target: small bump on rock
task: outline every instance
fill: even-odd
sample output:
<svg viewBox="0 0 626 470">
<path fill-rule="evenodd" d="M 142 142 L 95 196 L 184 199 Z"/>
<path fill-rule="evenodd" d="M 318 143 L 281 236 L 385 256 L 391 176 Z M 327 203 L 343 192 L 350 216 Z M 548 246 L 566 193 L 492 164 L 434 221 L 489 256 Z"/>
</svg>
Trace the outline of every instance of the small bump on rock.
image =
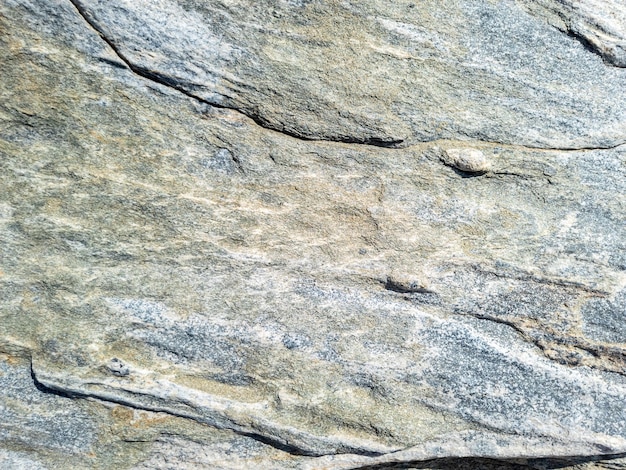
<svg viewBox="0 0 626 470">
<path fill-rule="evenodd" d="M 463 172 L 481 174 L 488 172 L 490 168 L 489 163 L 483 152 L 477 149 L 467 148 L 462 148 L 460 149 L 447 149 L 442 152 L 442 159 L 445 164 Z"/>
<path fill-rule="evenodd" d="M 130 373 L 129 368 L 122 361 L 117 358 L 112 358 L 107 365 L 107 369 L 114 375 L 121 377 L 128 376 Z"/>
</svg>

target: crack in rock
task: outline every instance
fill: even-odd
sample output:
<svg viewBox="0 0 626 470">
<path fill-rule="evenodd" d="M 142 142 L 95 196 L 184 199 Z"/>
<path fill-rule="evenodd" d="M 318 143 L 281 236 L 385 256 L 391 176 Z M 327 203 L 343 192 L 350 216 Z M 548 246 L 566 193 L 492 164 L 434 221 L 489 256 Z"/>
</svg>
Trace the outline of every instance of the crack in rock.
<svg viewBox="0 0 626 470">
<path fill-rule="evenodd" d="M 309 142 L 329 142 L 361 145 L 391 149 L 408 148 L 412 144 L 402 139 L 387 139 L 378 137 L 360 138 L 349 136 L 345 136 L 334 138 L 321 138 L 317 136 L 310 136 L 289 130 L 257 114 L 233 106 L 229 106 L 202 98 L 188 89 L 190 85 L 194 85 L 149 68 L 140 66 L 132 62 L 98 24 L 79 0 L 68 0 L 83 19 L 111 49 L 124 65 L 133 73 L 143 78 L 177 91 L 192 99 L 204 104 L 215 108 L 231 110 L 246 116 L 259 126 L 265 129 L 277 132 L 296 139 Z M 602 146 L 583 146 L 573 147 L 569 146 L 555 147 L 524 145 L 513 145 L 523 149 L 534 150 L 563 151 L 588 151 L 611 150 L 626 145 L 626 141 L 612 145 Z M 481 143 L 497 145 L 511 145 L 498 141 L 469 139 Z M 102 59 L 107 63 L 119 68 L 122 64 L 113 62 L 107 59 Z M 439 139 L 425 139 L 414 143 L 426 143 L 433 142 Z"/>
<path fill-rule="evenodd" d="M 542 458 L 526 459 L 522 458 L 506 459 L 478 458 L 474 457 L 448 458 L 410 461 L 393 464 L 369 464 L 354 467 L 345 470 L 387 470 L 400 469 L 448 470 L 454 469 L 459 470 L 470 470 L 474 469 L 491 470 L 527 470 L 551 468 L 562 468 L 567 466 L 582 465 L 595 462 L 625 458 L 626 454 L 614 454 L 607 456 L 579 456 L 575 455 L 558 458 Z"/>
<path fill-rule="evenodd" d="M 318 457 L 325 455 L 350 454 L 373 457 L 400 450 L 371 442 L 327 436 L 317 436 L 295 428 L 274 423 L 260 416 L 265 405 L 240 403 L 177 385 L 164 379 L 153 379 L 145 372 L 133 368 L 133 383 L 144 383 L 138 386 L 119 380 L 110 380 L 82 379 L 52 374 L 37 369 L 31 361 L 31 375 L 38 390 L 69 398 L 90 398 L 118 404 L 139 410 L 159 412 L 209 425 L 219 429 L 227 429 L 259 441 L 294 455 Z"/>
<path fill-rule="evenodd" d="M 233 110 L 250 118 L 258 125 L 263 128 L 281 133 L 290 137 L 305 141 L 325 141 L 352 144 L 357 144 L 387 148 L 397 148 L 405 141 L 394 139 L 390 140 L 376 137 L 361 139 L 349 136 L 335 139 L 321 139 L 304 135 L 286 130 L 259 115 L 247 112 L 238 108 L 221 104 L 206 100 L 190 91 L 184 86 L 188 84 L 160 72 L 136 65 L 129 58 L 125 56 L 115 42 L 108 37 L 78 0 L 69 0 L 80 15 L 87 23 L 113 51 L 128 68 L 132 72 L 141 77 L 177 91 L 199 102 L 216 108 Z"/>
</svg>

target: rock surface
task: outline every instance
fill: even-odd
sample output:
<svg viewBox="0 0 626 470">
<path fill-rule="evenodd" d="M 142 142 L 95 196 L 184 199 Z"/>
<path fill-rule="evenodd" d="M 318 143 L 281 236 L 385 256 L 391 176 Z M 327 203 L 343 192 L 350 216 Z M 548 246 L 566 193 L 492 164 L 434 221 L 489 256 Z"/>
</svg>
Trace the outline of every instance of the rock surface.
<svg viewBox="0 0 626 470">
<path fill-rule="evenodd" d="M 541 0 L 533 1 L 523 0 L 531 11 L 538 9 L 551 24 L 580 40 L 582 44 L 601 56 L 607 63 L 619 67 L 626 67 L 626 10 L 621 0 Z"/>
<path fill-rule="evenodd" d="M 150 0 L 2 0 L 0 8 L 0 467 L 10 469 L 385 468 L 626 468 L 626 71 L 623 67 L 625 5 L 619 1 L 480 1 Z"/>
</svg>

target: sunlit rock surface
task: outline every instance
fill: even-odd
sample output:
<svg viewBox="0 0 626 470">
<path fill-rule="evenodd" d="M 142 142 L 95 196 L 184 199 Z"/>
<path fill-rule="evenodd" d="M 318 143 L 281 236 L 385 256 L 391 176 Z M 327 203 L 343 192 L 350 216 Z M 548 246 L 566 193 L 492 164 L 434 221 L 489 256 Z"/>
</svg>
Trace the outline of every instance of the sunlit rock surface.
<svg viewBox="0 0 626 470">
<path fill-rule="evenodd" d="M 248 469 L 436 468 L 441 469 L 626 468 L 626 70 L 623 63 L 625 5 L 619 1 L 423 1 L 1 0 L 0 13 L 0 469 Z"/>
</svg>

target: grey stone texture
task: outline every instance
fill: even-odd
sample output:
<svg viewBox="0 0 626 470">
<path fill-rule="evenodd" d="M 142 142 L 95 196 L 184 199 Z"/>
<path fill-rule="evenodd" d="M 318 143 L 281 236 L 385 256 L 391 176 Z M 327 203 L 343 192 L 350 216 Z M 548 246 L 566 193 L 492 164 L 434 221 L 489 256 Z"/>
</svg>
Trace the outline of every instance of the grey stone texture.
<svg viewBox="0 0 626 470">
<path fill-rule="evenodd" d="M 626 7 L 622 1 L 406 0 L 1 0 L 0 15 L 0 469 L 503 469 L 626 469 Z"/>
</svg>

